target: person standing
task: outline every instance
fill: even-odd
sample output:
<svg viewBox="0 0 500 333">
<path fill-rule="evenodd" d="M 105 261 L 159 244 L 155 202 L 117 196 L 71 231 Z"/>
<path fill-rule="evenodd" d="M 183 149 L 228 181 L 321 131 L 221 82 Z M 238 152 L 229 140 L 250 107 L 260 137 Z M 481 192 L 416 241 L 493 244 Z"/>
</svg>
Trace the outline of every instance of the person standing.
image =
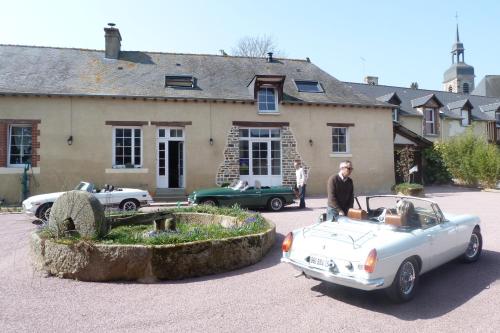
<svg viewBox="0 0 500 333">
<path fill-rule="evenodd" d="M 353 183 L 350 177 L 353 170 L 352 161 L 343 161 L 339 167 L 339 173 L 330 176 L 327 182 L 328 205 L 327 210 L 327 220 L 337 219 L 339 215 L 342 216 L 347 215 L 349 209 L 353 207 L 354 201 L 354 196 Z"/>
<path fill-rule="evenodd" d="M 302 209 L 306 207 L 305 205 L 306 183 L 307 180 L 306 175 L 304 169 L 299 160 L 295 160 L 297 161 L 294 161 L 294 166 L 296 170 L 296 184 L 299 194 L 300 203 L 299 204 L 299 208 Z"/>
</svg>

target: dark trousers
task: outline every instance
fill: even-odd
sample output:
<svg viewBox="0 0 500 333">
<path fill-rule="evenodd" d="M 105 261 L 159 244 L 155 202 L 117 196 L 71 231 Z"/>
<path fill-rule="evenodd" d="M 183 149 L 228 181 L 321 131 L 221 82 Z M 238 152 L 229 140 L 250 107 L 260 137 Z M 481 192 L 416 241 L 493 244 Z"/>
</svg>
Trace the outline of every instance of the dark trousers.
<svg viewBox="0 0 500 333">
<path fill-rule="evenodd" d="M 300 186 L 298 187 L 299 193 L 299 200 L 300 198 L 299 208 L 305 208 L 305 202 L 306 188 L 306 184 L 302 185 L 304 186 Z"/>
</svg>

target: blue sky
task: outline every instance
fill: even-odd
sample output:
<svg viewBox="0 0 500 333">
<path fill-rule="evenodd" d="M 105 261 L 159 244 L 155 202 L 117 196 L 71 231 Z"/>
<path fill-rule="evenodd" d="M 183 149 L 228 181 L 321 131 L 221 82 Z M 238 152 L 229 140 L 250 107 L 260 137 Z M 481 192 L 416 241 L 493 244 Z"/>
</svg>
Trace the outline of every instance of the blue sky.
<svg viewBox="0 0 500 333">
<path fill-rule="evenodd" d="M 361 82 L 365 75 L 379 76 L 379 84 L 407 86 L 415 80 L 422 89 L 441 89 L 443 73 L 451 64 L 450 50 L 454 41 L 456 24 L 455 13 L 459 16 L 460 37 L 465 47 L 465 61 L 475 67 L 476 84 L 487 74 L 500 74 L 500 2 L 494 1 L 369 1 L 260 1 L 215 0 L 167 1 L 90 0 L 82 1 L 29 1 L 2 1 L 0 16 L 0 44 L 11 44 L 104 49 L 103 27 L 109 22 L 116 23 L 122 34 L 122 50 L 132 50 L 216 54 L 220 48 L 230 52 L 242 36 L 270 35 L 290 59 L 310 57 L 313 62 L 340 80 Z"/>
</svg>

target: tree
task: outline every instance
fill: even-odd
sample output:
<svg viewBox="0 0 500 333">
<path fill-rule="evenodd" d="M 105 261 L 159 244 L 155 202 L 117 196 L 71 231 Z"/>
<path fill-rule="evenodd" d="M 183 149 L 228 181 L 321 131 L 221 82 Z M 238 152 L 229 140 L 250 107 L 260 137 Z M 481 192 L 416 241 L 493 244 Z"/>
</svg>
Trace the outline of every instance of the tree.
<svg viewBox="0 0 500 333">
<path fill-rule="evenodd" d="M 273 52 L 274 56 L 284 56 L 283 52 L 279 50 L 275 41 L 271 36 L 264 35 L 262 36 L 247 36 L 240 39 L 236 46 L 232 51 L 232 54 L 237 56 L 256 57 L 266 57 L 268 52 Z"/>
</svg>

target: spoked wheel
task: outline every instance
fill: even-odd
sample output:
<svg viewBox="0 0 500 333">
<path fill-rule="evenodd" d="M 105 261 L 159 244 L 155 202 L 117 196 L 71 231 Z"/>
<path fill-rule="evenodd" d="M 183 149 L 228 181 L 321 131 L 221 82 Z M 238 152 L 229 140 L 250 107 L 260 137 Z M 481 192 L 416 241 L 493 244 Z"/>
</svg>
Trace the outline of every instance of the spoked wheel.
<svg viewBox="0 0 500 333">
<path fill-rule="evenodd" d="M 388 289 L 387 292 L 390 298 L 394 301 L 399 303 L 402 302 L 406 302 L 410 300 L 414 297 L 415 292 L 417 288 L 419 277 L 419 268 L 417 263 L 415 259 L 410 258 L 404 261 L 399 268 L 393 283 Z"/>
<path fill-rule="evenodd" d="M 278 197 L 273 197 L 275 198 L 271 198 L 268 203 L 268 208 L 273 211 L 278 211 L 282 209 L 284 204 L 282 199 Z"/>
<path fill-rule="evenodd" d="M 123 211 L 136 211 L 139 207 L 140 206 L 137 201 L 133 200 L 126 200 L 122 202 L 120 206 Z"/>
<path fill-rule="evenodd" d="M 201 204 L 211 206 L 217 206 L 218 204 L 216 200 L 212 199 L 204 199 L 201 203 Z"/>
<path fill-rule="evenodd" d="M 482 251 L 482 236 L 479 229 L 477 228 L 476 227 L 471 235 L 469 243 L 467 248 L 462 258 L 463 262 L 469 263 L 477 261 Z"/>
<path fill-rule="evenodd" d="M 39 209 L 38 214 L 38 218 L 39 218 L 44 221 L 48 221 L 50 217 L 50 213 L 52 205 L 52 203 L 44 203 Z"/>
</svg>

